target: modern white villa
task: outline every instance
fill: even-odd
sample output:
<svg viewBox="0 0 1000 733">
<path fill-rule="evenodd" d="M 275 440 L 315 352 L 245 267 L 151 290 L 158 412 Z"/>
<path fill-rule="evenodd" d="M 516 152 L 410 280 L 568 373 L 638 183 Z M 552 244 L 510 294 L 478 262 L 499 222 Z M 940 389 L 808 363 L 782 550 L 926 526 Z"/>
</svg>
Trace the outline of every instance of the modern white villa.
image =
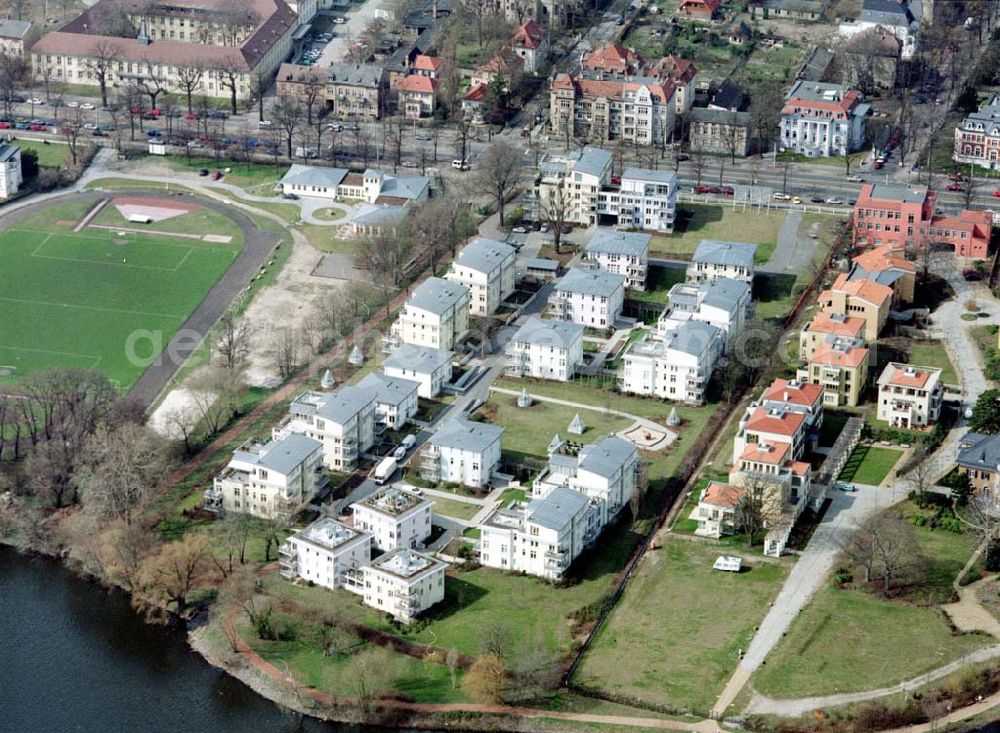
<svg viewBox="0 0 1000 733">
<path fill-rule="evenodd" d="M 418 382 L 418 397 L 431 399 L 439 395 L 444 386 L 451 382 L 453 351 L 427 347 L 403 344 L 394 349 L 383 361 L 382 370 L 385 375 L 394 378 Z"/>
<path fill-rule="evenodd" d="M 476 237 L 462 249 L 452 263 L 446 277 L 448 281 L 467 287 L 470 292 L 469 309 L 470 315 L 485 316 L 494 313 L 502 302 L 514 292 L 516 250 L 506 243 Z"/>
<path fill-rule="evenodd" d="M 568 381 L 573 377 L 579 365 L 583 363 L 583 326 L 572 322 L 541 318 L 532 315 L 518 330 L 505 347 L 506 358 L 505 373 L 507 377 L 530 377 L 560 381 Z"/>
<path fill-rule="evenodd" d="M 372 534 L 374 547 L 384 551 L 389 551 L 398 548 L 416 548 L 422 545 L 431 534 L 431 517 L 432 503 L 408 491 L 395 487 L 390 487 L 380 491 L 361 501 L 351 505 L 355 528 Z"/>
<path fill-rule="evenodd" d="M 573 268 L 556 283 L 554 293 L 550 301 L 554 317 L 598 329 L 608 329 L 613 328 L 623 309 L 626 276 L 599 270 L 589 270 Z"/>
<path fill-rule="evenodd" d="M 468 287 L 440 278 L 430 277 L 416 287 L 404 306 L 398 318 L 391 328 L 389 343 L 394 347 L 404 343 L 438 349 L 452 349 L 460 337 L 468 330 L 470 294 Z"/>
<path fill-rule="evenodd" d="M 273 433 L 275 439 L 294 433 L 306 435 L 322 444 L 324 465 L 331 470 L 346 471 L 353 468 L 362 454 L 374 444 L 375 434 L 375 394 L 373 390 L 348 385 L 333 393 L 307 391 L 300 394 L 293 400 L 289 408 L 289 415 L 274 428 Z"/>
<path fill-rule="evenodd" d="M 434 482 L 455 483 L 473 487 L 481 487 L 488 484 L 499 467 L 501 455 L 501 437 L 505 429 L 486 423 L 476 422 L 462 418 L 452 417 L 442 423 L 424 446 L 421 456 L 421 474 L 424 479 Z"/>
</svg>

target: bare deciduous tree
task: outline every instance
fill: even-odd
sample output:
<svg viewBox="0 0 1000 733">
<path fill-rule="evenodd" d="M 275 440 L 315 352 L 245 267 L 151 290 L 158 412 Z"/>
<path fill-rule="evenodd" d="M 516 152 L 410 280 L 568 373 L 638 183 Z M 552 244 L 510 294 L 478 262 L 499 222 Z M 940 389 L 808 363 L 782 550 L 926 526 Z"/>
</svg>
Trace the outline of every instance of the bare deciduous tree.
<svg viewBox="0 0 1000 733">
<path fill-rule="evenodd" d="M 563 235 L 563 229 L 572 211 L 573 203 L 571 196 L 566 190 L 567 183 L 564 181 L 557 187 L 549 189 L 549 195 L 541 198 L 540 211 L 542 221 L 547 222 L 553 237 L 554 248 L 557 255 L 561 252 L 561 243 Z"/>
<path fill-rule="evenodd" d="M 253 327 L 248 319 L 237 314 L 232 309 L 228 309 L 221 317 L 219 323 L 220 332 L 217 349 L 223 366 L 232 369 L 242 364 L 249 352 L 252 343 Z"/>
<path fill-rule="evenodd" d="M 274 123 L 284 132 L 285 138 L 287 157 L 292 158 L 293 137 L 304 122 L 304 108 L 297 98 L 286 96 L 280 96 L 275 102 L 271 111 Z"/>
<path fill-rule="evenodd" d="M 152 609 L 168 609 L 172 606 L 177 617 L 183 620 L 187 610 L 187 602 L 192 591 L 207 580 L 208 557 L 210 552 L 207 537 L 189 532 L 183 539 L 165 544 L 160 551 L 143 562 L 140 573 L 139 582 L 141 590 L 138 600 Z"/>
<path fill-rule="evenodd" d="M 193 114 L 193 99 L 195 94 L 201 87 L 203 78 L 205 74 L 205 65 L 196 61 L 177 68 L 176 78 L 179 89 L 185 96 L 188 114 Z"/>
<path fill-rule="evenodd" d="M 489 196 L 497 206 L 500 227 L 504 226 L 504 215 L 506 203 L 516 192 L 520 183 L 523 164 L 521 151 L 504 141 L 493 142 L 483 157 L 482 168 L 476 173 L 476 186 L 479 192 Z"/>
<path fill-rule="evenodd" d="M 94 44 L 94 45 L 86 56 L 85 65 L 86 70 L 95 78 L 98 83 L 103 107 L 108 107 L 107 88 L 109 76 L 113 69 L 122 59 L 123 48 L 119 43 L 106 39 L 102 39 Z"/>
</svg>

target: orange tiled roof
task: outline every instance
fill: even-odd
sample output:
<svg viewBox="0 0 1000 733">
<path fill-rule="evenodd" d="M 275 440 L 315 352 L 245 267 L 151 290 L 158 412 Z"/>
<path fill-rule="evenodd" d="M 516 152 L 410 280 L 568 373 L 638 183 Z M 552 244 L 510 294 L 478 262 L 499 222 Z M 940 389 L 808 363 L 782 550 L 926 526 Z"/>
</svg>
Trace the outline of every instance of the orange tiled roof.
<svg viewBox="0 0 1000 733">
<path fill-rule="evenodd" d="M 860 93 L 854 90 L 851 90 L 843 94 L 840 101 L 832 102 L 813 100 L 805 100 L 795 97 L 787 101 L 782 111 L 782 114 L 792 114 L 795 107 L 806 110 L 814 110 L 828 112 L 836 112 L 846 115 L 860 100 Z"/>
<path fill-rule="evenodd" d="M 799 461 L 791 461 L 789 466 L 793 473 L 797 475 L 808 475 L 812 469 L 811 464 L 807 462 Z"/>
<path fill-rule="evenodd" d="M 666 78 L 679 83 L 685 84 L 693 79 L 698 70 L 692 62 L 672 54 L 661 58 L 649 68 L 649 73 L 660 78 Z"/>
<path fill-rule="evenodd" d="M 741 455 L 739 460 L 774 465 L 780 465 L 784 463 L 790 450 L 790 444 L 776 441 L 772 443 L 748 444 Z"/>
<path fill-rule="evenodd" d="M 894 268 L 916 273 L 916 267 L 902 256 L 898 256 L 891 245 L 883 245 L 853 258 L 853 262 L 857 264 L 867 272 L 872 273 Z"/>
<path fill-rule="evenodd" d="M 808 383 L 797 383 L 797 386 L 790 384 L 789 380 L 775 379 L 764 393 L 763 400 L 778 401 L 809 407 L 814 405 L 822 398 L 823 388 L 819 385 Z"/>
<path fill-rule="evenodd" d="M 416 74 L 412 74 L 405 77 L 397 86 L 398 91 L 406 93 L 417 93 L 434 94 L 437 86 L 436 80 Z"/>
<path fill-rule="evenodd" d="M 878 382 L 903 387 L 921 389 L 925 388 L 931 377 L 937 370 L 918 366 L 896 363 L 890 363 L 885 367 L 885 372 L 888 372 L 888 378 L 883 382 L 882 377 Z M 907 373 L 907 369 L 913 370 L 912 374 Z"/>
<path fill-rule="evenodd" d="M 892 289 L 888 286 L 883 285 L 870 280 L 861 279 L 849 282 L 847 273 L 841 273 L 830 290 L 843 292 L 850 296 L 856 297 L 879 306 L 892 299 Z"/>
<path fill-rule="evenodd" d="M 867 359 L 870 351 L 865 347 L 850 347 L 846 349 L 834 349 L 830 343 L 823 343 L 817 348 L 809 362 L 814 364 L 852 368 L 859 368 Z"/>
<path fill-rule="evenodd" d="M 512 35 L 509 40 L 510 45 L 528 49 L 535 49 L 539 47 L 544 40 L 546 34 L 544 29 L 533 19 L 531 19 L 519 27 Z"/>
<path fill-rule="evenodd" d="M 413 64 L 413 68 L 426 71 L 436 71 L 443 65 L 443 59 L 439 57 L 420 54 L 415 57 Z"/>
<path fill-rule="evenodd" d="M 481 65 L 480 70 L 490 73 L 504 72 L 513 66 L 520 67 L 524 65 L 523 59 L 512 51 L 508 47 L 504 47 L 500 52 L 482 66 Z"/>
<path fill-rule="evenodd" d="M 583 69 L 623 73 L 636 70 L 641 64 L 641 57 L 632 49 L 612 44 L 599 47 L 585 55 L 582 61 Z"/>
<path fill-rule="evenodd" d="M 463 99 L 472 102 L 480 102 L 484 100 L 486 92 L 488 88 L 486 84 L 481 83 L 472 88 L 465 96 Z"/>
<path fill-rule="evenodd" d="M 758 407 L 752 413 L 745 429 L 749 430 L 791 436 L 795 434 L 801 426 L 805 418 L 803 414 L 789 410 L 771 411 L 763 407 Z"/>
<path fill-rule="evenodd" d="M 833 334 L 837 336 L 859 337 L 865 326 L 865 319 L 853 316 L 842 320 L 834 318 L 836 314 L 832 314 L 825 311 L 820 311 L 808 326 L 807 331 L 817 333 Z"/>
<path fill-rule="evenodd" d="M 701 502 L 715 506 L 728 507 L 733 507 L 738 503 L 743 491 L 740 487 L 713 481 L 706 488 Z"/>
</svg>

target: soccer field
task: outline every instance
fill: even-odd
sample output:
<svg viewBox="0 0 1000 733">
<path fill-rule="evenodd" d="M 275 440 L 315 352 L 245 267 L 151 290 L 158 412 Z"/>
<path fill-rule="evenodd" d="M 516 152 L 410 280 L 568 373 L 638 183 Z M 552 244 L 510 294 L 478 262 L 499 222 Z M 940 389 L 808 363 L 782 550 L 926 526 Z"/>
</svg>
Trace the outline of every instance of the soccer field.
<svg viewBox="0 0 1000 733">
<path fill-rule="evenodd" d="M 239 243 L 222 244 L 128 232 L 121 236 L 115 231 L 90 228 L 74 234 L 70 223 L 60 219 L 55 209 L 29 216 L 0 237 L 0 380 L 14 380 L 34 371 L 59 366 L 97 368 L 118 383 L 123 391 L 132 385 L 234 260 L 240 249 Z M 130 343 L 132 352 L 141 359 L 129 358 Z"/>
</svg>

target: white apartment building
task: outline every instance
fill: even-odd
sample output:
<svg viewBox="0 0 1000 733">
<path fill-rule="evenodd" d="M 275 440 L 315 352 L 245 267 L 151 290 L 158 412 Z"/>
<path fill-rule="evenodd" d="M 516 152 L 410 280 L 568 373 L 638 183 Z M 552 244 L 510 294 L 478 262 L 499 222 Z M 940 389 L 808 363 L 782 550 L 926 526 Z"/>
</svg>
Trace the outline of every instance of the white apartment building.
<svg viewBox="0 0 1000 733">
<path fill-rule="evenodd" d="M 626 287 L 644 291 L 646 282 L 651 235 L 637 232 L 625 232 L 599 226 L 594 232 L 584 251 L 584 261 L 605 271 L 625 276 L 626 280 Z"/>
<path fill-rule="evenodd" d="M 637 447 L 632 443 L 614 436 L 606 436 L 594 443 L 581 447 L 577 453 L 566 449 L 565 442 L 559 449 L 549 454 L 548 468 L 532 484 L 532 498 L 543 499 L 558 487 L 569 488 L 586 496 L 597 511 L 598 524 L 601 529 L 614 519 L 630 501 L 643 477 L 642 465 Z"/>
<path fill-rule="evenodd" d="M 288 520 L 304 502 L 310 501 L 327 477 L 322 465 L 323 447 L 321 443 L 304 435 L 288 434 L 264 444 L 249 441 L 235 451 L 226 468 L 214 478 L 213 485 L 205 491 L 205 508 L 210 511 L 245 513 L 269 519 Z"/>
<path fill-rule="evenodd" d="M 7 198 L 17 193 L 23 181 L 21 166 L 21 152 L 18 146 L 10 144 L 0 144 L 0 198 Z"/>
<path fill-rule="evenodd" d="M 363 452 L 367 451 L 374 443 L 375 395 L 372 390 L 353 386 L 346 386 L 334 393 L 304 392 L 296 397 L 290 405 L 290 414 L 273 431 L 275 439 L 291 433 L 303 434 L 323 444 L 323 461 L 328 469 L 344 472 L 352 469 Z"/>
<path fill-rule="evenodd" d="M 555 317 L 599 329 L 613 328 L 622 311 L 624 302 L 625 276 L 600 270 L 586 270 L 573 268 L 557 282 L 550 303 Z"/>
<path fill-rule="evenodd" d="M 451 349 L 468 328 L 470 293 L 468 288 L 441 278 L 429 277 L 414 290 L 391 329 L 390 342 L 394 345 L 405 343 L 437 349 Z"/>
<path fill-rule="evenodd" d="M 415 548 L 422 545 L 431 534 L 431 513 L 432 503 L 410 492 L 394 487 L 390 487 L 377 492 L 361 501 L 351 505 L 354 517 L 353 528 L 372 534 L 374 547 L 386 552 L 399 548 Z"/>
<path fill-rule="evenodd" d="M 766 445 L 784 445 L 788 447 L 788 455 L 784 456 L 784 460 L 799 460 L 805 452 L 808 432 L 805 414 L 785 407 L 767 407 L 750 405 L 740 421 L 737 434 L 734 438 L 733 449 L 734 458 L 738 459 L 748 447 Z"/>
<path fill-rule="evenodd" d="M 567 487 L 556 487 L 545 498 L 532 500 L 527 506 L 496 510 L 480 527 L 480 561 L 483 566 L 526 573 L 551 580 L 559 580 L 577 556 L 584 550 L 592 536 L 596 536 L 594 525 L 596 517 L 586 496 Z"/>
<path fill-rule="evenodd" d="M 390 377 L 418 382 L 418 397 L 430 399 L 436 397 L 452 379 L 452 359 L 455 353 L 449 350 L 402 344 L 394 349 L 384 360 L 382 366 L 383 373 Z"/>
<path fill-rule="evenodd" d="M 326 588 L 335 589 L 344 587 L 348 579 L 348 572 L 369 563 L 371 554 L 371 535 L 354 529 L 327 517 L 322 517 L 304 529 L 289 536 L 279 549 L 279 562 L 280 574 L 287 579 L 300 578 Z"/>
<path fill-rule="evenodd" d="M 612 153 L 599 147 L 587 146 L 579 150 L 563 154 L 546 154 L 541 158 L 535 192 L 539 202 L 542 220 L 546 218 L 546 210 L 560 208 L 560 188 L 562 199 L 561 206 L 565 208 L 565 222 L 592 227 L 598 223 L 598 202 L 602 188 L 611 183 Z"/>
<path fill-rule="evenodd" d="M 516 250 L 506 243 L 480 238 L 475 238 L 465 246 L 453 261 L 446 277 L 448 281 L 464 286 L 470 290 L 469 309 L 470 315 L 483 316 L 492 314 L 509 295 L 514 291 Z"/>
<path fill-rule="evenodd" d="M 781 112 L 779 148 L 814 157 L 825 157 L 842 155 L 860 148 L 864 142 L 866 117 L 871 106 L 862 102 L 861 93 L 840 85 L 801 80 L 796 82 L 786 96 L 785 104 Z"/>
<path fill-rule="evenodd" d="M 769 410 L 777 408 L 802 413 L 805 419 L 806 438 L 817 437 L 822 425 L 824 415 L 823 398 L 823 386 L 797 380 L 775 379 L 765 390 L 760 399 L 753 403 L 751 407 L 762 407 Z"/>
<path fill-rule="evenodd" d="M 893 427 L 908 429 L 929 426 L 939 419 L 945 389 L 941 380 L 942 369 L 910 365 L 892 362 L 887 365 L 878 379 L 878 388 L 877 419 L 888 423 Z"/>
<path fill-rule="evenodd" d="M 623 363 L 618 379 L 620 389 L 625 392 L 699 404 L 704 403 L 706 386 L 723 352 L 725 337 L 721 329 L 701 321 L 689 320 L 667 334 L 663 339 L 650 337 L 634 342 L 623 357 Z"/>
<path fill-rule="evenodd" d="M 418 396 L 419 382 L 390 376 L 383 373 L 373 372 L 365 376 L 358 384 L 359 388 L 373 391 L 375 398 L 375 422 L 392 430 L 399 431 L 408 424 L 418 411 Z"/>
<path fill-rule="evenodd" d="M 721 277 L 729 278 L 752 285 L 754 273 L 754 258 L 756 251 L 756 244 L 729 242 L 714 240 L 701 240 L 687 268 L 686 281 L 698 283 L 707 281 L 711 282 Z"/>
<path fill-rule="evenodd" d="M 421 613 L 444 599 L 444 589 L 447 564 L 429 556 L 405 548 L 401 548 L 377 558 L 360 570 L 360 587 L 355 588 L 348 585 L 348 589 L 361 594 L 366 605 L 388 613 L 402 623 L 410 623 Z"/>
<path fill-rule="evenodd" d="M 618 184 L 612 183 L 599 191 L 597 212 L 602 217 L 610 217 L 615 226 L 669 233 L 673 232 L 676 215 L 676 205 L 678 189 L 677 176 L 672 172 L 635 168 L 625 168 Z"/>
<path fill-rule="evenodd" d="M 425 479 L 434 482 L 455 483 L 479 488 L 488 484 L 499 467 L 501 455 L 501 436 L 505 429 L 486 423 L 476 422 L 460 418 L 450 418 L 441 424 L 422 450 L 421 474 Z"/>
<path fill-rule="evenodd" d="M 713 281 L 697 283 L 677 283 L 669 290 L 668 305 L 658 320 L 656 331 L 661 338 L 690 320 L 700 321 L 718 327 L 725 335 L 725 347 L 727 351 L 733 347 L 738 336 L 744 331 L 746 320 L 753 306 L 750 287 L 747 283 L 720 276 Z"/>
<path fill-rule="evenodd" d="M 579 324 L 531 316 L 518 330 L 505 347 L 506 358 L 505 373 L 508 377 L 530 377 L 563 381 L 567 381 L 574 376 L 577 366 L 583 363 L 583 339 L 584 327 Z"/>
</svg>

